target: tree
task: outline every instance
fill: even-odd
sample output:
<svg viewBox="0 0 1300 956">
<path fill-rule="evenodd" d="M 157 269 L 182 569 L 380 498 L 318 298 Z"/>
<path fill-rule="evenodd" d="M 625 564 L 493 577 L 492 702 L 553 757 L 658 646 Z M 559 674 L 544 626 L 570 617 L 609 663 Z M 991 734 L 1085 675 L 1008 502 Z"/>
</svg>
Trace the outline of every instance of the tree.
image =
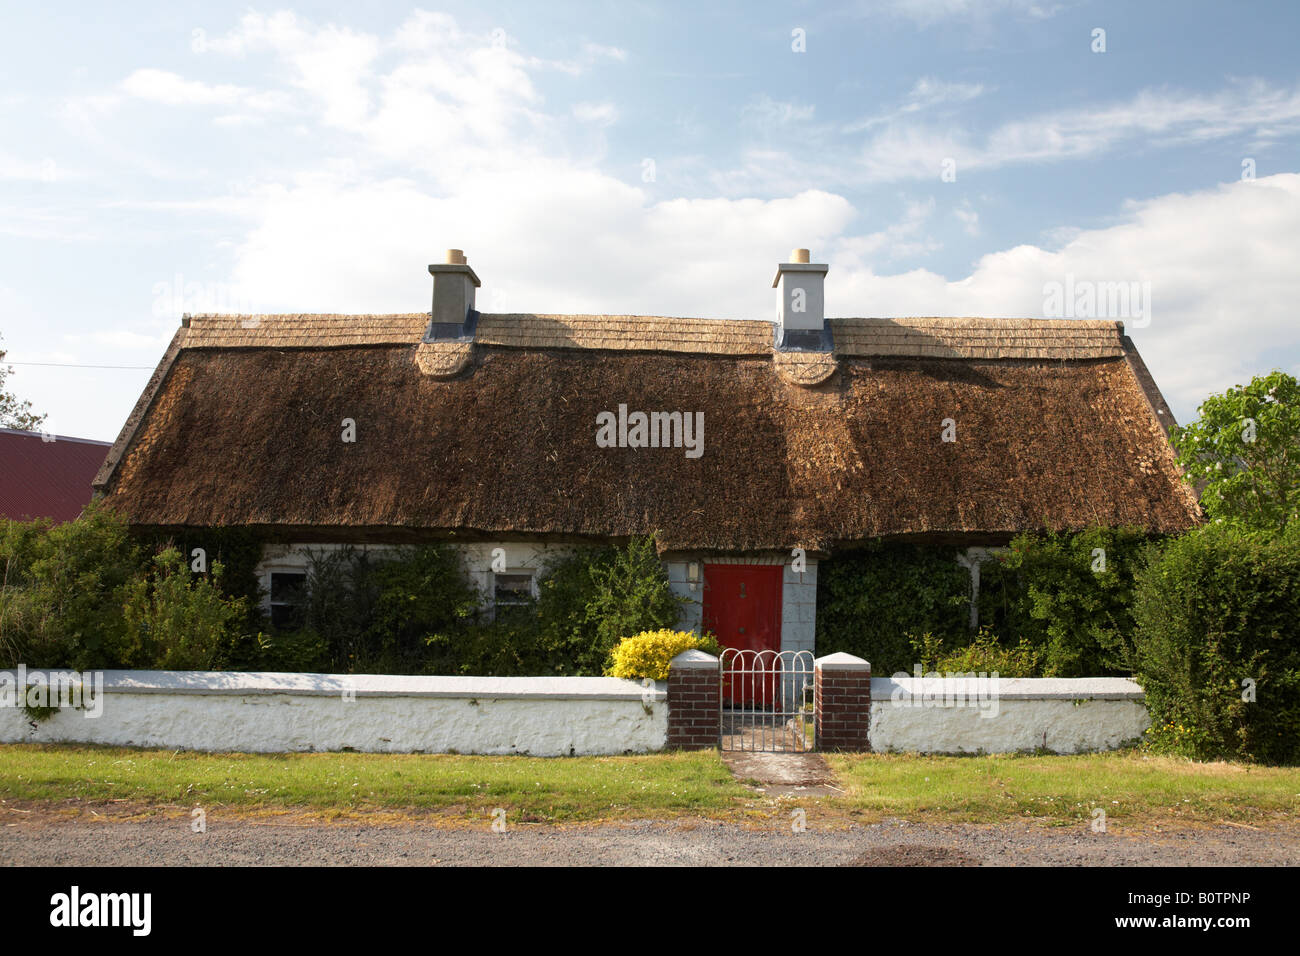
<svg viewBox="0 0 1300 956">
<path fill-rule="evenodd" d="M 43 414 L 39 415 L 32 412 L 30 401 L 20 401 L 4 388 L 6 377 L 12 372 L 12 368 L 0 364 L 0 426 L 6 428 L 33 431 L 38 429 L 44 422 L 47 416 Z M 2 363 L 6 354 L 5 350 L 0 350 L 0 363 Z"/>
<path fill-rule="evenodd" d="M 1300 516 L 1300 381 L 1276 369 L 1271 375 L 1254 377 L 1248 385 L 1230 388 L 1222 394 L 1210 396 L 1199 408 L 1199 419 L 1188 426 L 1175 429 L 1171 438 L 1187 477 L 1201 488 L 1201 503 L 1210 519 L 1244 528 L 1275 533 Z"/>
</svg>

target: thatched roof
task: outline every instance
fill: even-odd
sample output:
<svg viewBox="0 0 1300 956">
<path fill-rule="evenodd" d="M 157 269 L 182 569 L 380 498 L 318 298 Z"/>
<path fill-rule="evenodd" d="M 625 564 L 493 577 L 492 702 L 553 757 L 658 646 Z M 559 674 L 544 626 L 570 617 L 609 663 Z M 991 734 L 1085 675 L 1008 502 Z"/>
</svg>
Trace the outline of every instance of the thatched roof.
<svg viewBox="0 0 1300 956">
<path fill-rule="evenodd" d="M 1195 497 L 1182 482 L 1164 431 L 1173 420 L 1117 321 L 959 319 L 833 319 L 834 354 L 774 353 L 772 323 L 617 316 L 481 315 L 472 342 L 421 343 L 428 316 L 195 316 L 180 332 L 97 478 L 97 487 L 136 524 L 152 526 L 261 525 L 285 534 L 437 532 L 484 536 L 618 537 L 658 530 L 665 548 L 718 550 L 823 549 L 882 535 L 1008 535 L 1024 529 L 1081 527 L 1095 522 L 1176 533 L 1199 520 Z M 705 412 L 704 454 L 690 459 L 681 448 L 600 448 L 595 442 L 596 416 L 623 403 L 631 410 Z M 356 443 L 341 441 L 344 418 L 356 421 Z M 955 420 L 957 442 L 942 443 L 943 420 Z"/>
</svg>

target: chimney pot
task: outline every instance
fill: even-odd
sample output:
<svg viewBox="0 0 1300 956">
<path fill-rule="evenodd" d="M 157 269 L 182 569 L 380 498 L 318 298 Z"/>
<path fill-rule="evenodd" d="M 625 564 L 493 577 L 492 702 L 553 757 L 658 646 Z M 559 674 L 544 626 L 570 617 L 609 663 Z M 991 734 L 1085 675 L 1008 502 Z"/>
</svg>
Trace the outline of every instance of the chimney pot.
<svg viewBox="0 0 1300 956">
<path fill-rule="evenodd" d="M 803 248 L 799 248 L 792 251 L 790 259 L 790 263 L 805 264 L 810 263 L 810 250 Z"/>
<path fill-rule="evenodd" d="M 446 264 L 461 265 L 466 265 L 467 261 L 463 251 L 459 249 L 448 249 L 446 253 Z"/>
</svg>

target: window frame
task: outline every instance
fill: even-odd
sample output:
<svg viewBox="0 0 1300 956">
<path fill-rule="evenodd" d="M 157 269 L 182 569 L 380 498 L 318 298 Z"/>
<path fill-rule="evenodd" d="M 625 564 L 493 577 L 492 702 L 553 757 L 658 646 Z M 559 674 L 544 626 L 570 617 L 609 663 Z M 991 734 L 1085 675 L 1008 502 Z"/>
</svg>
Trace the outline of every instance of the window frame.
<svg viewBox="0 0 1300 956">
<path fill-rule="evenodd" d="M 499 572 L 491 571 L 491 593 L 493 601 L 493 607 L 514 607 L 525 606 L 538 598 L 538 592 L 537 569 L 520 568 L 514 568 Z M 527 598 L 522 600 L 513 600 L 501 601 L 498 595 L 498 579 L 505 577 L 524 577 L 528 577 L 527 590 Z"/>
</svg>

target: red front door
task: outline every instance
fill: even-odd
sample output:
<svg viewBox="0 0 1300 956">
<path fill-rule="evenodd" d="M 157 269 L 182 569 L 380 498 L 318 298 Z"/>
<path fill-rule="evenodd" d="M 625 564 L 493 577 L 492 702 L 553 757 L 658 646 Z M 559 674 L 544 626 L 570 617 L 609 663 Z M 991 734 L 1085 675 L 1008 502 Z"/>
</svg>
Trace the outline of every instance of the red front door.
<svg viewBox="0 0 1300 956">
<path fill-rule="evenodd" d="M 781 642 L 782 566 L 776 565 L 705 564 L 704 572 L 703 626 L 715 635 L 722 646 L 755 651 L 779 651 Z M 743 691 L 738 681 L 723 680 L 728 700 L 733 703 L 746 702 L 752 696 L 747 685 Z"/>
</svg>

